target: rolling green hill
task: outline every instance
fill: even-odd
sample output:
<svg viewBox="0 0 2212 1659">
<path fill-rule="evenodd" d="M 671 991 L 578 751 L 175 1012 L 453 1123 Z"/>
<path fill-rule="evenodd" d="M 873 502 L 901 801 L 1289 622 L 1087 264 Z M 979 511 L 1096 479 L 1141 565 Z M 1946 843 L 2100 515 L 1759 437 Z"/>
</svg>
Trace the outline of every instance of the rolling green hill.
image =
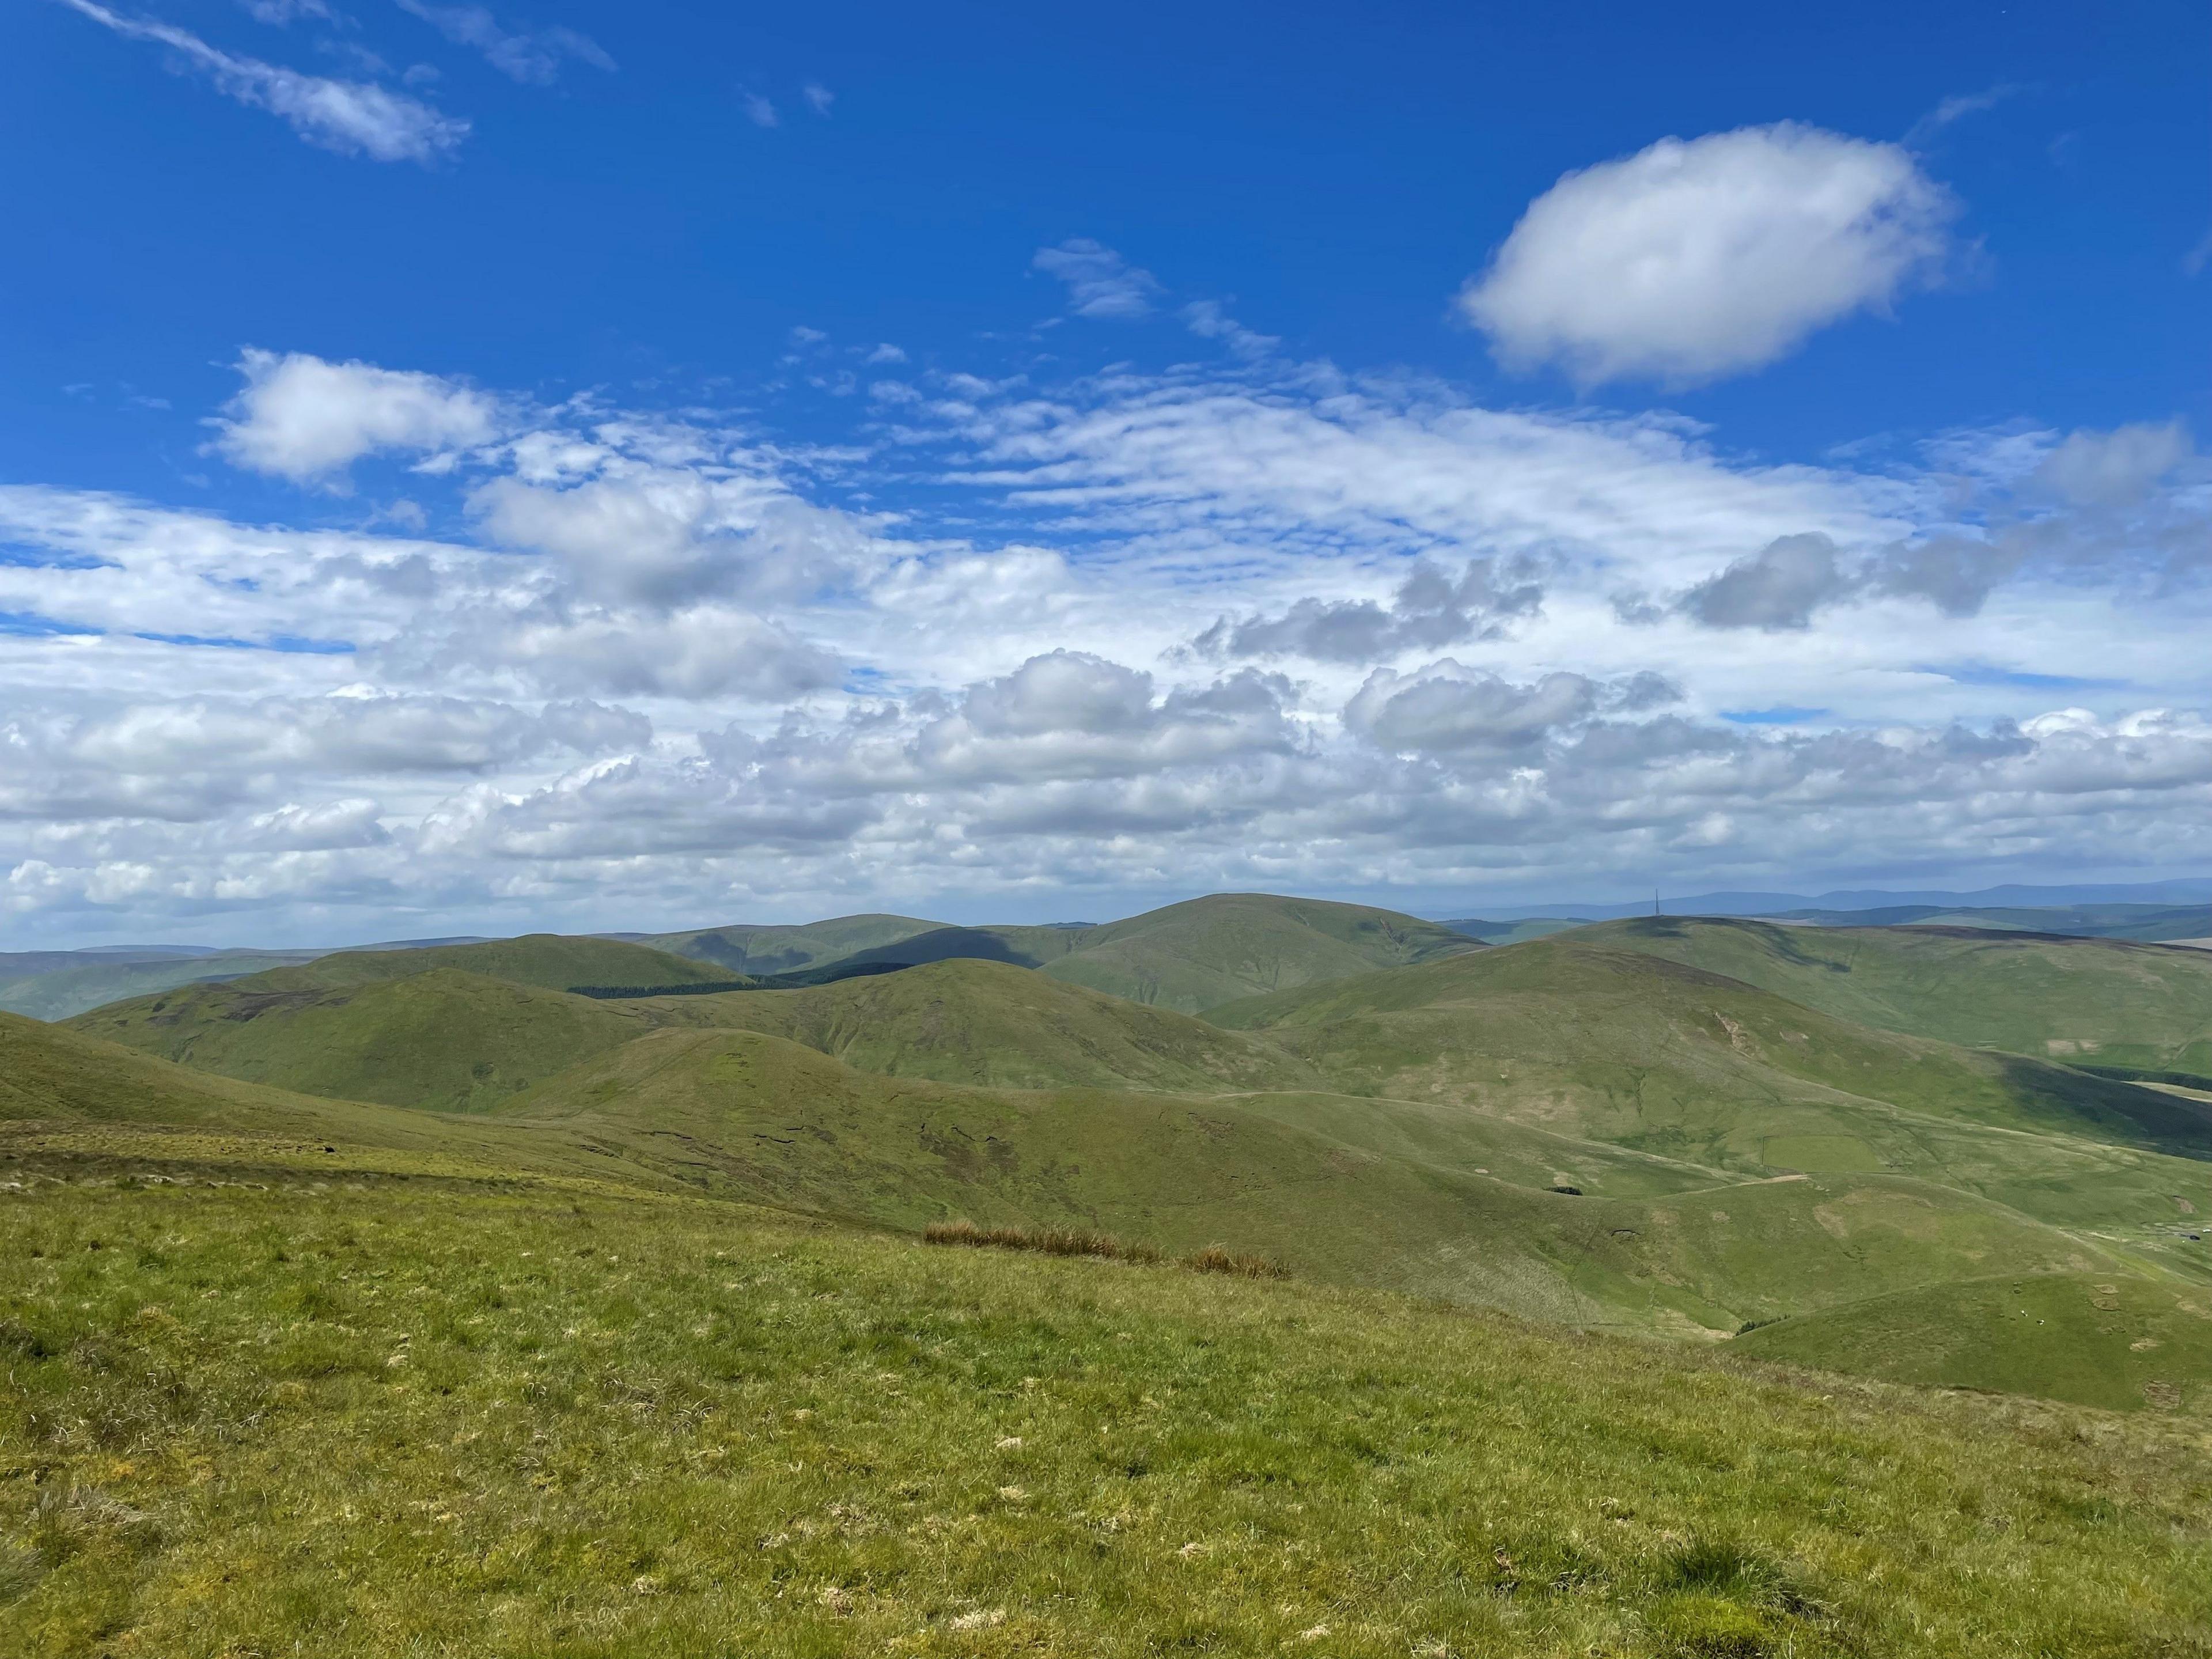
<svg viewBox="0 0 2212 1659">
<path fill-rule="evenodd" d="M 646 1028 L 624 1003 L 605 1003 L 442 966 L 401 978 L 340 979 L 339 984 L 270 984 L 275 974 L 227 984 L 191 986 L 94 1011 L 71 1022 L 71 1029 L 214 1073 L 303 1093 L 444 1111 L 479 1111 L 592 1054 L 629 1040 Z M 287 975 L 314 975 L 319 967 Z"/>
<path fill-rule="evenodd" d="M 1366 907 L 1255 895 L 1223 895 L 1191 901 L 1087 930 L 1073 950 L 1041 969 L 1054 977 L 1133 1000 L 1194 1014 L 1237 999 L 1481 949 L 1479 942 L 1435 922 Z"/>
<path fill-rule="evenodd" d="M 117 961 L 92 957 L 0 981 L 0 1009 L 47 1021 L 58 1021 L 119 1000 L 161 992 L 179 985 L 231 980 L 283 966 L 314 960 L 317 953 L 240 951 L 133 961 Z"/>
<path fill-rule="evenodd" d="M 748 975 L 771 975 L 821 967 L 942 927 L 940 923 L 896 915 L 866 914 L 800 925 L 733 925 L 652 936 L 642 942 L 663 951 Z"/>
<path fill-rule="evenodd" d="M 1052 977 L 1127 1000 L 1190 1013 L 1259 992 L 1323 981 L 1480 947 L 1480 942 L 1441 924 L 1366 907 L 1256 895 L 1221 895 L 1173 905 L 1117 922 L 1086 927 L 938 927 L 852 956 L 845 963 L 921 963 L 961 958 L 984 959 L 1036 969 Z"/>
<path fill-rule="evenodd" d="M 1668 917 L 1604 923 L 1580 935 L 1591 942 L 1666 957 L 1745 981 L 1832 1015 L 1866 1025 L 2068 1061 L 2212 1076 L 2212 952 L 2157 944 L 1925 927 L 1818 929 L 1735 920 Z"/>
<path fill-rule="evenodd" d="M 1824 926 L 1855 927 L 1923 926 L 2156 941 L 2180 940 L 2212 934 L 2212 905 L 2170 905 L 2133 903 L 2086 903 L 2048 908 L 2010 907 L 1948 908 L 1932 905 L 1900 906 L 1867 911 L 1797 910 L 1781 913 L 1775 921 L 1808 921 Z"/>
<path fill-rule="evenodd" d="M 1899 1292 L 1778 1322 L 1748 1333 L 1739 1346 L 1747 1355 L 1916 1383 L 2017 1392 L 2124 1411 L 2149 1408 L 2212 1413 L 2212 1292 L 2203 1287 L 2081 1273 L 2039 1276 L 2015 1273 Z"/>
<path fill-rule="evenodd" d="M 890 975 L 846 980 L 817 988 L 668 999 L 626 1005 L 656 1024 L 732 1026 L 787 1038 L 868 1071 L 890 1075 L 1020 1088 L 1079 1086 L 1211 1092 L 1312 1086 L 1319 1081 L 1313 1070 L 1273 1045 L 1190 1018 L 1068 985 L 1011 964 L 974 959 L 945 959 Z"/>
<path fill-rule="evenodd" d="M 633 943 L 586 937 L 533 934 L 507 939 L 389 951 L 346 951 L 323 957 L 304 966 L 277 969 L 240 983 L 252 990 L 337 989 L 410 976 L 441 968 L 540 989 L 564 991 L 578 986 L 632 988 L 726 982 L 732 975 L 715 966 Z"/>
<path fill-rule="evenodd" d="M 1389 912 L 1233 895 L 1089 929 L 924 929 L 881 947 L 919 965 L 799 989 L 714 993 L 733 969 L 623 941 L 549 937 L 325 957 L 224 984 L 179 988 L 10 1037 L 53 1098 L 73 1068 L 90 1078 L 72 1112 L 0 1105 L 0 1115 L 38 1121 L 40 1156 L 182 1158 L 181 1143 L 280 1163 L 283 1135 L 325 1135 L 333 1169 L 443 1168 L 455 1179 L 556 1178 L 773 1206 L 829 1222 L 908 1230 L 939 1220 L 1108 1232 L 1180 1255 L 1217 1243 L 1280 1259 L 1304 1279 L 1419 1294 L 1572 1325 L 1722 1340 L 1748 1322 L 1787 1321 L 1825 1364 L 1871 1370 L 1924 1364 L 1971 1379 L 1982 1349 L 1901 1357 L 1849 1310 L 2009 1273 L 2196 1288 L 2212 1284 L 2197 1218 L 2212 1213 L 2212 1101 L 1850 1018 L 1649 947 L 1655 943 L 1756 953 L 1842 935 L 1752 924 L 1612 924 L 1492 949 Z M 576 984 L 708 992 L 597 1000 L 561 988 Z M 1788 965 L 1830 989 L 1853 972 L 1813 957 Z M 2057 940 L 2160 964 L 2182 951 Z M 184 1073 L 150 1056 L 188 1063 L 208 1075 L 173 1111 Z M 1223 1003 L 1217 993 L 1259 982 L 1283 988 Z M 2014 1375 L 1993 1347 L 1987 1374 Z"/>
<path fill-rule="evenodd" d="M 2163 1152 L 2212 1157 L 2212 1109 L 2185 1097 L 2099 1078 L 2026 1057 L 1983 1054 L 1925 1039 L 1849 1024 L 1742 982 L 1657 957 L 1591 943 L 1595 929 L 1244 1001 L 1212 1011 L 1212 1022 L 1267 1036 L 1316 1066 L 1342 1088 L 1412 1099 L 1450 1099 L 1503 1116 L 1726 1169 L 1925 1169 L 1911 1127 L 1882 1127 L 1891 1108 L 1918 1118 L 2105 1141 Z"/>
<path fill-rule="evenodd" d="M 1852 1174 L 1731 1183 L 1692 1167 L 1584 1147 L 1462 1112 L 1336 1096 L 1178 1097 L 1103 1091 L 1018 1091 L 963 1087 L 863 1073 L 800 1045 L 750 1032 L 665 1030 L 587 1061 L 507 1103 L 503 1121 L 559 1127 L 645 1160 L 666 1160 L 714 1193 L 825 1215 L 915 1229 L 936 1219 L 1095 1229 L 1182 1252 L 1225 1237 L 1320 1279 L 1401 1289 L 1581 1324 L 1726 1334 L 1745 1321 L 2015 1264 L 2026 1270 L 2143 1271 L 2143 1258 L 2051 1229 L 1996 1204 L 1923 1182 Z M 1574 1196 L 1548 1188 L 1564 1175 L 1583 1176 L 1656 1196 Z M 1535 1175 L 1544 1187 L 1515 1185 L 1498 1171 Z"/>
<path fill-rule="evenodd" d="M 884 964 L 907 966 L 953 960 L 984 960 L 1036 968 L 1078 949 L 1088 928 L 1071 927 L 994 925 L 977 927 L 935 926 L 891 943 L 858 952 L 831 965 L 839 969 Z"/>
<path fill-rule="evenodd" d="M 373 1170 L 499 1182 L 526 1176 L 598 1177 L 606 1174 L 611 1158 L 568 1137 L 516 1129 L 492 1121 L 443 1117 L 411 1109 L 301 1094 L 200 1072 L 70 1029 L 0 1012 L 0 1162 L 145 1171 L 220 1170 L 234 1176 L 285 1168 L 337 1178 Z M 659 1189 L 679 1184 L 663 1172 L 639 1168 L 623 1176 L 632 1185 Z"/>
</svg>

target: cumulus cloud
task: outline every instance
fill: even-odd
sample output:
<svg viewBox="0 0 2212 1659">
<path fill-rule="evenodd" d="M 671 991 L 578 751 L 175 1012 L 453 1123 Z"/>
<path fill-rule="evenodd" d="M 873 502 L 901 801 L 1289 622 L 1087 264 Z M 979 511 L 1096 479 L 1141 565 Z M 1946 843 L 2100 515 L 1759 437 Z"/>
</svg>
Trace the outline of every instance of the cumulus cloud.
<svg viewBox="0 0 2212 1659">
<path fill-rule="evenodd" d="M 224 96 L 278 116 L 305 140 L 336 152 L 382 161 L 433 161 L 459 147 L 471 130 L 466 120 L 444 115 L 420 100 L 371 83 L 316 76 L 222 52 L 187 31 L 155 20 L 126 17 L 92 0 L 62 0 L 63 3 L 123 37 L 168 47 L 179 65 L 202 75 Z"/>
<path fill-rule="evenodd" d="M 1129 319 L 1148 315 L 1161 289 L 1149 271 L 1131 265 L 1116 252 L 1089 238 L 1074 238 L 1036 252 L 1033 267 L 1060 280 L 1068 289 L 1070 308 L 1078 316 L 1107 319 Z"/>
<path fill-rule="evenodd" d="M 326 479 L 349 456 L 428 456 L 406 489 L 420 515 L 360 509 L 352 527 L 253 525 L 88 492 L 0 486 L 0 900 L 18 933 L 237 912 L 358 936 L 887 908 L 975 915 L 1031 890 L 1080 915 L 1207 886 L 1400 893 L 1419 908 L 1494 883 L 1564 894 L 1624 866 L 1713 884 L 2013 856 L 2022 866 L 2212 859 L 2212 726 L 2200 715 L 2206 465 L 2178 428 L 1946 434 L 1919 464 L 1761 467 L 1715 451 L 1678 422 L 1484 410 L 1437 385 L 1363 381 L 1275 359 L 1059 384 L 916 371 L 895 451 L 788 449 L 702 414 L 530 404 L 433 378 L 309 359 L 343 394 L 288 408 L 273 356 L 265 410 L 243 394 L 228 421 L 280 475 Z M 952 506 L 881 519 L 825 505 L 830 491 L 894 470 Z M 1784 729 L 1742 727 L 1717 712 L 1783 706 L 1836 710 Z M 1623 629 L 1606 600 L 1636 587 L 1660 627 Z"/>
<path fill-rule="evenodd" d="M 737 594 L 785 598 L 834 583 L 866 554 L 866 538 L 853 520 L 807 504 L 772 480 L 752 475 L 717 476 L 705 469 L 628 463 L 570 486 L 535 484 L 509 475 L 488 481 L 471 493 L 470 505 L 488 534 L 499 543 L 556 554 L 579 590 L 594 598 L 664 612 L 692 603 Z"/>
<path fill-rule="evenodd" d="M 1632 156 L 1567 174 L 1530 205 L 1485 271 L 1462 291 L 1458 306 L 1509 364 L 1523 369 L 1553 362 L 1585 384 L 1634 377 L 1685 386 L 1755 369 L 1790 354 L 1813 332 L 1860 310 L 1886 310 L 1905 289 L 1931 276 L 1945 256 L 1955 204 L 1903 148 L 1787 122 L 1690 139 L 1666 138 Z"/>
<path fill-rule="evenodd" d="M 1525 558 L 1469 560 L 1456 578 L 1427 559 L 1417 559 L 1387 608 L 1371 599 L 1326 601 L 1307 597 L 1276 615 L 1255 614 L 1237 621 L 1222 617 L 1193 642 L 1203 655 L 1251 657 L 1291 656 L 1352 664 L 1372 664 L 1406 652 L 1500 637 L 1512 620 L 1533 615 L 1540 606 L 1544 594 L 1534 562 Z"/>
<path fill-rule="evenodd" d="M 1528 749 L 1589 718 L 1600 707 L 1601 687 L 1583 675 L 1558 672 L 1529 684 L 1515 684 L 1447 658 L 1407 676 L 1381 669 L 1370 678 L 1344 710 L 1346 725 L 1389 750 L 1505 756 Z"/>
<path fill-rule="evenodd" d="M 538 30 L 511 30 L 501 26 L 489 9 L 479 5 L 437 5 L 424 0 L 395 0 L 400 9 L 431 24 L 450 40 L 480 51 L 489 64 L 513 80 L 524 84 L 551 85 L 557 80 L 563 63 L 573 60 L 610 73 L 617 68 L 613 60 L 593 40 L 562 25 Z"/>
<path fill-rule="evenodd" d="M 2192 456 L 2195 447 L 2181 422 L 2126 425 L 2105 432 L 2081 430 L 2069 434 L 2041 459 L 2032 480 L 2063 500 L 2078 505 L 2104 507 L 2134 503 Z"/>
<path fill-rule="evenodd" d="M 454 381 L 420 372 L 389 370 L 356 361 L 337 363 L 302 352 L 279 354 L 248 348 L 236 367 L 246 383 L 217 425 L 216 448 L 234 465 L 301 482 L 331 479 L 362 457 L 384 451 L 431 452 L 483 443 L 498 429 L 497 407 L 490 398 Z"/>
<path fill-rule="evenodd" d="M 1692 588 L 1680 600 L 1680 608 L 1693 619 L 1710 627 L 1801 630 L 1809 626 L 1814 612 L 1848 596 L 1860 586 L 1859 579 L 1843 567 L 1835 543 L 1825 534 L 1812 532 L 1775 538 L 1754 555 L 1735 562 L 1714 576 Z"/>
<path fill-rule="evenodd" d="M 620 696 L 658 696 L 691 702 L 739 696 L 777 704 L 841 683 L 841 666 L 835 655 L 750 612 L 720 605 L 699 605 L 672 614 L 643 616 L 603 611 L 544 618 L 484 617 L 478 627 L 456 630 L 445 647 L 445 661 L 509 665 L 543 690 Z"/>
</svg>

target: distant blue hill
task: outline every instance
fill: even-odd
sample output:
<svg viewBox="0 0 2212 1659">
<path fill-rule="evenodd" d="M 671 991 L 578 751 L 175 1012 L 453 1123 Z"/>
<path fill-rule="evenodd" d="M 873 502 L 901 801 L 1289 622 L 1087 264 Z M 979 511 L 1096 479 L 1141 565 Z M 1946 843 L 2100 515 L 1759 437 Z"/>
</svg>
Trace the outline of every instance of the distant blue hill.
<svg viewBox="0 0 2212 1659">
<path fill-rule="evenodd" d="M 1798 911 L 1837 912 L 1924 907 L 1937 908 L 2040 908 L 2115 903 L 2186 905 L 2212 903 L 2212 878 L 2190 878 L 2147 884 L 2052 885 L 2008 884 L 1971 891 L 1864 890 L 1841 890 L 1811 895 L 1770 892 L 1725 891 L 1661 898 L 1658 907 L 1667 914 L 1750 916 L 1778 915 Z M 1651 899 L 1612 902 L 1559 902 L 1539 905 L 1479 907 L 1483 919 L 1506 921 L 1542 917 L 1599 921 L 1652 913 Z"/>
</svg>

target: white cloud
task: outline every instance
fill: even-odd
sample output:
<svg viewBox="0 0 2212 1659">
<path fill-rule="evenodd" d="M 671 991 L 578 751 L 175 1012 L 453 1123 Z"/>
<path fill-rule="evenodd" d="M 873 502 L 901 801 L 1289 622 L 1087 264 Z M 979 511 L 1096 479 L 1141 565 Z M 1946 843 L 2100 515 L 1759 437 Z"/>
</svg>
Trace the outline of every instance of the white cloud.
<svg viewBox="0 0 2212 1659">
<path fill-rule="evenodd" d="M 1544 592 L 1533 560 L 1470 560 L 1455 579 L 1427 560 L 1417 560 L 1386 607 L 1372 599 L 1324 601 L 1309 595 L 1276 616 L 1252 615 L 1234 622 L 1224 616 L 1193 642 L 1200 654 L 1255 657 L 1299 656 L 1327 661 L 1368 665 L 1414 649 L 1433 649 L 1472 640 L 1500 638 L 1512 620 L 1531 615 L 1540 608 Z"/>
<path fill-rule="evenodd" d="M 158 44 L 175 52 L 179 62 L 207 76 L 218 91 L 239 102 L 276 114 L 307 141 L 346 155 L 362 155 L 378 161 L 410 161 L 426 164 L 456 149 L 469 135 L 469 122 L 444 115 L 421 101 L 370 83 L 339 81 L 312 76 L 222 52 L 185 30 L 152 20 L 127 18 L 91 0 L 62 0 L 63 3 L 124 37 Z"/>
<path fill-rule="evenodd" d="M 1581 674 L 1554 672 L 1531 684 L 1516 684 L 1446 658 L 1410 676 L 1378 669 L 1345 709 L 1346 724 L 1391 751 L 1505 754 L 1532 749 L 1561 729 L 1587 720 L 1599 707 L 1599 687 Z"/>
<path fill-rule="evenodd" d="M 2081 505 L 2114 505 L 2139 501 L 2152 488 L 2191 458 L 2194 447 L 2185 428 L 2177 421 L 2159 425 L 2138 424 L 2123 426 L 2105 433 L 2085 429 L 2070 434 L 2042 458 L 2034 479 L 2069 501 Z"/>
<path fill-rule="evenodd" d="M 312 18 L 335 22 L 337 15 L 325 0 L 240 0 L 245 9 L 258 21 L 275 27 L 283 27 L 300 18 Z"/>
<path fill-rule="evenodd" d="M 1941 131 L 1965 118 L 1987 112 L 2027 88 L 2011 83 L 2001 83 L 1977 93 L 1949 95 L 1941 100 L 1934 108 L 1914 123 L 1903 141 L 1908 146 L 1923 146 Z"/>
<path fill-rule="evenodd" d="M 836 94 L 819 82 L 809 82 L 802 88 L 802 96 L 817 115 L 826 117 L 830 114 Z"/>
<path fill-rule="evenodd" d="M 780 125 L 780 117 L 775 104 L 765 96 L 757 92 L 740 89 L 740 100 L 748 119 L 760 128 L 771 129 Z"/>
<path fill-rule="evenodd" d="M 1077 316 L 1109 319 L 1131 319 L 1149 314 L 1161 287 L 1149 271 L 1131 265 L 1116 252 L 1089 238 L 1074 238 L 1035 253 L 1033 267 L 1062 281 L 1068 287 L 1070 308 Z"/>
<path fill-rule="evenodd" d="M 1532 204 L 1485 271 L 1460 294 L 1459 307 L 1509 364 L 1523 369 L 1553 361 L 1584 384 L 1634 377 L 1682 386 L 1759 368 L 1794 351 L 1812 332 L 1862 310 L 1885 311 L 1905 288 L 1931 275 L 1945 255 L 1954 202 L 1902 148 L 1788 122 L 1685 140 L 1668 137 L 1632 156 L 1569 173 Z"/>
<path fill-rule="evenodd" d="M 2212 859 L 2212 726 L 2201 715 L 2207 465 L 2178 427 L 1954 434 L 1881 470 L 1748 464 L 1670 418 L 1492 410 L 1437 382 L 1362 380 L 1275 359 L 1066 383 L 916 371 L 914 402 L 883 404 L 851 446 L 800 447 L 696 413 L 532 404 L 420 374 L 264 356 L 225 434 L 276 471 L 312 479 L 376 450 L 434 459 L 406 487 L 420 520 L 362 506 L 350 529 L 258 526 L 86 492 L 0 487 L 0 894 L 15 933 L 85 937 L 106 926 L 270 938 L 659 925 L 772 910 L 1101 914 L 1204 887 L 1284 888 L 1457 905 L 1475 893 L 1602 890 L 1621 867 L 1716 886 L 2006 863 L 2020 875 Z M 898 495 L 907 516 L 879 519 L 828 504 L 851 483 Z M 1648 626 L 1623 627 L 1609 601 L 1626 586 L 1650 594 Z M 1786 730 L 1727 719 L 1797 709 Z"/>
<path fill-rule="evenodd" d="M 1680 607 L 1701 623 L 1717 628 L 1759 628 L 1771 630 L 1806 629 L 1815 611 L 1856 592 L 1857 580 L 1839 562 L 1836 543 L 1825 534 L 1810 532 L 1776 538 L 1755 555 L 1731 563 L 1727 568 L 1693 587 L 1683 598 Z"/>
<path fill-rule="evenodd" d="M 1218 340 L 1236 355 L 1250 360 L 1264 357 L 1281 343 L 1279 337 L 1263 335 L 1241 325 L 1218 301 L 1194 301 L 1182 308 L 1182 316 L 1191 332 L 1202 337 Z"/>
<path fill-rule="evenodd" d="M 557 81 L 563 61 L 574 60 L 606 72 L 617 67 L 605 51 L 586 35 L 560 25 L 540 30 L 510 30 L 501 26 L 489 9 L 479 5 L 437 5 L 424 0 L 395 0 L 400 9 L 431 24 L 453 42 L 477 49 L 496 70 L 523 84 L 550 85 Z"/>
<path fill-rule="evenodd" d="M 230 405 L 216 446 L 233 464 L 301 482 L 331 477 L 365 455 L 385 451 L 429 452 L 482 443 L 494 435 L 498 422 L 493 400 L 454 381 L 421 373 L 387 370 L 356 361 L 337 364 L 306 353 L 278 354 L 247 348 L 237 366 L 246 384 Z"/>
</svg>

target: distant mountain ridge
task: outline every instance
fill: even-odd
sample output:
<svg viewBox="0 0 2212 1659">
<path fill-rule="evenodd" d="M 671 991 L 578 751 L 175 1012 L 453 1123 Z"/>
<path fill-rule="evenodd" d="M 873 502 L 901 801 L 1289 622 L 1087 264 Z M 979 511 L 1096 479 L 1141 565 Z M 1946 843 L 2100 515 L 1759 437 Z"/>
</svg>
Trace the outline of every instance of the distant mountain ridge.
<svg viewBox="0 0 2212 1659">
<path fill-rule="evenodd" d="M 1717 891 L 1686 896 L 1661 896 L 1656 902 L 1660 914 L 1758 916 L 1780 915 L 1796 911 L 1860 911 L 1918 906 L 1941 908 L 2039 908 L 2115 903 L 2169 905 L 2212 904 L 2212 878 L 2185 878 L 2148 884 L 2094 884 L 2045 886 L 2006 884 L 1971 891 L 1941 890 L 1838 890 L 1815 895 L 1763 891 Z M 1480 916 L 1499 921 L 1559 918 L 1604 921 L 1653 914 L 1653 900 L 1639 899 L 1623 902 L 1553 902 L 1532 905 L 1480 907 Z"/>
</svg>

